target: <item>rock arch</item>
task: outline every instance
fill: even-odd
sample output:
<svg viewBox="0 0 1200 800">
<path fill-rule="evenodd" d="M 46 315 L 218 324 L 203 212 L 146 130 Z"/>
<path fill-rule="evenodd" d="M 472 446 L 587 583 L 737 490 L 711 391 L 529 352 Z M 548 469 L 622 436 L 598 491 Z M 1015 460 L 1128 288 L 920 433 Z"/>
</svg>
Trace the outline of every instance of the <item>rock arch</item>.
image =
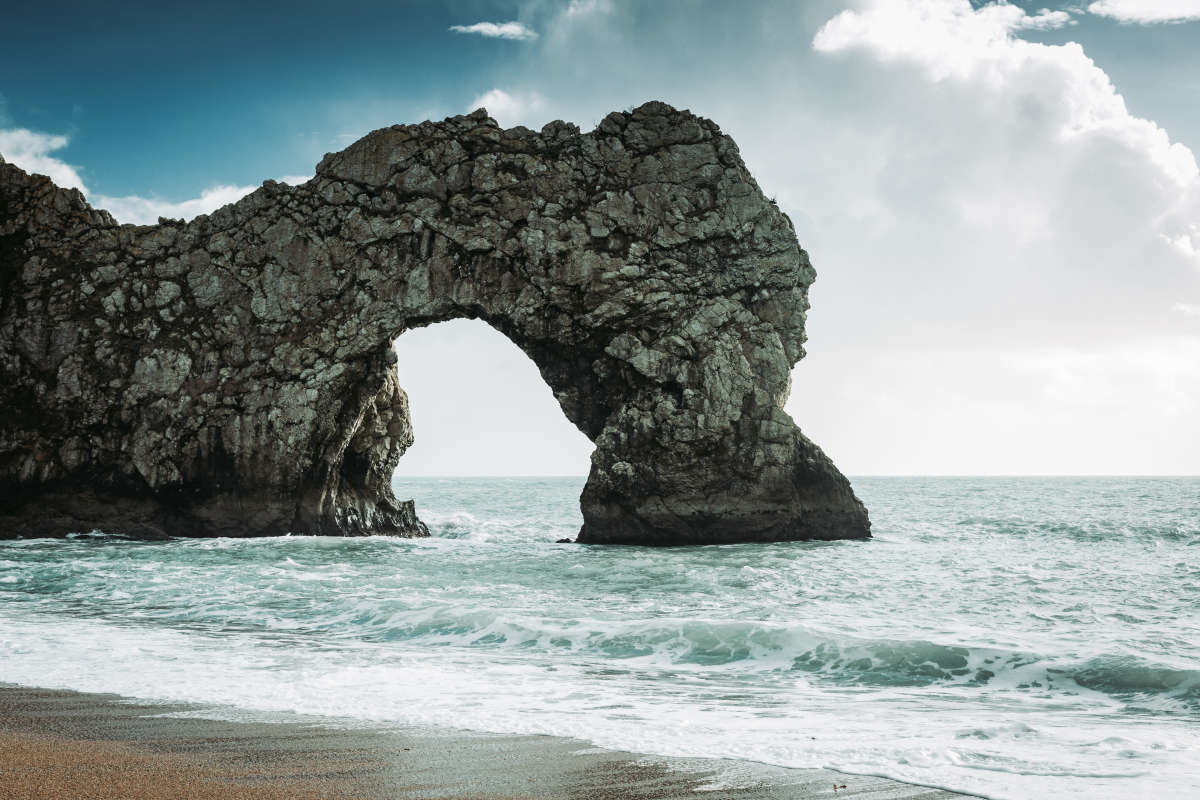
<svg viewBox="0 0 1200 800">
<path fill-rule="evenodd" d="M 581 542 L 676 544 L 869 536 L 868 516 L 843 476 L 782 410 L 792 365 L 801 357 L 808 287 L 815 275 L 787 217 L 760 193 L 733 144 L 713 122 L 651 102 L 629 113 L 610 113 L 591 134 L 566 123 L 502 130 L 482 111 L 441 122 L 381 129 L 321 161 L 314 179 L 296 188 L 269 181 L 248 197 L 189 223 L 161 219 L 157 226 L 117 225 L 107 212 L 90 208 L 79 194 L 0 162 L 0 399 L 6 412 L 0 423 L 0 535 L 52 534 L 85 528 L 196 535 L 424 533 L 413 507 L 392 497 L 389 477 L 413 435 L 390 343 L 406 329 L 459 317 L 481 318 L 510 338 L 535 362 L 569 420 L 597 444 L 582 503 Z"/>
</svg>

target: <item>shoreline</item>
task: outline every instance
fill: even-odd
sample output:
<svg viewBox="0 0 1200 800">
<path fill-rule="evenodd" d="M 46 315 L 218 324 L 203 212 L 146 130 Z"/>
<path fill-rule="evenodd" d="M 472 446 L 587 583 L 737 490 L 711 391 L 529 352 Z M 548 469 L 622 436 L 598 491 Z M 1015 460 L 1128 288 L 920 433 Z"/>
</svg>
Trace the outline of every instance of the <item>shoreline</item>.
<svg viewBox="0 0 1200 800">
<path fill-rule="evenodd" d="M 338 720 L 249 722 L 205 718 L 206 707 L 180 704 L 150 704 L 115 696 L 0 684 L 0 795 L 11 800 L 81 799 L 97 800 L 226 800 L 232 796 L 249 800 L 345 800 L 501 798 L 515 800 L 637 800 L 691 798 L 710 800 L 804 800 L 827 797 L 881 800 L 948 800 L 970 796 L 876 777 L 845 774 L 821 769 L 793 769 L 727 759 L 666 758 L 597 748 L 579 740 L 537 735 L 495 734 L 385 726 L 339 727 Z"/>
</svg>

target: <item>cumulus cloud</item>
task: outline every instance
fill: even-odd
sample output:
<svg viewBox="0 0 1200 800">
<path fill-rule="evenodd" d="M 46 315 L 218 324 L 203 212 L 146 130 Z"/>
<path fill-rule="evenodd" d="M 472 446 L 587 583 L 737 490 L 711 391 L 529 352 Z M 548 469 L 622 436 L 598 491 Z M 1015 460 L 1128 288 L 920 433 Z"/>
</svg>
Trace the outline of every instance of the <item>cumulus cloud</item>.
<svg viewBox="0 0 1200 800">
<path fill-rule="evenodd" d="M 1019 28 L 1030 30 L 1055 30 L 1074 23 L 1069 12 L 1060 10 L 1054 11 L 1043 9 L 1035 14 L 1025 14 L 1020 23 Z"/>
<path fill-rule="evenodd" d="M 536 127 L 536 121 L 541 120 L 546 109 L 546 99 L 539 93 L 535 91 L 515 92 L 511 93 L 498 88 L 494 88 L 474 98 L 467 111 L 483 108 L 503 127 L 510 127 L 520 124 Z"/>
<path fill-rule="evenodd" d="M 0 130 L 0 154 L 9 162 L 29 172 L 47 175 L 57 184 L 62 187 L 79 189 L 86 194 L 87 190 L 75 167 L 71 166 L 52 154 L 65 148 L 69 142 L 69 137 L 62 135 L 48 134 L 20 128 Z"/>
<path fill-rule="evenodd" d="M 1045 30 L 1060 27 L 1070 20 L 1065 12 L 1042 11 L 1032 16 L 1016 5 L 988 4 L 976 9 L 970 3 L 941 0 L 882 0 L 867 5 L 862 11 L 846 10 L 836 15 L 819 30 L 812 44 L 820 52 L 835 52 L 851 48 L 862 48 L 885 60 L 912 60 L 923 64 L 935 81 L 953 77 L 969 79 L 987 65 L 994 68 L 989 77 L 996 82 L 1006 80 L 1008 67 L 1016 60 L 1010 52 L 1014 45 L 1029 44 L 1013 38 L 1014 32 L 1025 29 Z M 999 59 L 1007 63 L 993 63 Z"/>
<path fill-rule="evenodd" d="M 512 40 L 532 40 L 537 38 L 538 33 L 518 21 L 500 22 L 481 22 L 470 25 L 456 25 L 450 26 L 449 30 L 458 33 L 479 35 L 488 38 L 496 38 Z"/>
<path fill-rule="evenodd" d="M 88 199 L 93 206 L 107 210 L 120 222 L 136 224 L 156 224 L 159 217 L 189 219 L 209 213 L 225 205 L 235 202 L 259 187 L 253 186 L 218 185 L 204 190 L 199 197 L 179 202 L 172 202 L 133 195 L 120 197 L 97 195 Z"/>
<path fill-rule="evenodd" d="M 1200 0 L 1098 0 L 1087 5 L 1087 9 L 1090 13 L 1112 18 L 1125 23 L 1152 24 L 1157 23 L 1179 23 L 1200 20 Z"/>
<path fill-rule="evenodd" d="M 1189 224 L 1186 229 L 1173 236 L 1164 234 L 1163 238 L 1182 255 L 1196 262 L 1197 266 L 1200 266 L 1200 224 Z M 1195 215 L 1200 217 L 1200 212 Z"/>
<path fill-rule="evenodd" d="M 754 177 L 790 216 L 818 271 L 809 318 L 808 357 L 796 368 L 788 409 L 814 439 L 850 472 L 1195 472 L 1200 464 L 1186 441 L 1200 441 L 1200 416 L 1185 398 L 1199 395 L 1194 320 L 1173 307 L 1200 297 L 1200 180 L 1194 155 L 1154 122 L 1131 113 L 1114 84 L 1078 44 L 1050 45 L 1024 40 L 1024 32 L 1070 25 L 1068 13 L 958 0 L 863 0 L 852 7 L 830 0 L 757 3 L 752 10 L 712 1 L 693 14 L 614 0 L 610 12 L 575 25 L 564 9 L 540 23 L 546 35 L 500 78 L 507 96 L 536 93 L 545 100 L 543 114 L 592 125 L 613 109 L 659 98 L 713 118 L 735 138 Z M 1179 414 L 1157 415 L 1159 389 Z"/>
<path fill-rule="evenodd" d="M 1036 19 L 1014 5 L 996 4 L 975 8 L 966 0 L 881 0 L 860 11 L 843 11 L 819 29 L 812 43 L 820 53 L 860 52 L 885 63 L 907 63 L 921 70 L 928 82 L 951 84 L 939 93 L 968 103 L 961 112 L 945 115 L 958 123 L 949 136 L 937 136 L 937 144 L 953 148 L 952 138 L 977 151 L 981 158 L 1003 154 L 1004 171 L 1026 198 L 1019 202 L 1005 191 L 999 204 L 987 201 L 988 191 L 972 191 L 955 202 L 959 212 L 993 224 L 1007 217 L 1029 225 L 1063 225 L 1068 199 L 1078 199 L 1089 213 L 1103 212 L 1105 199 L 1117 203 L 1124 192 L 1144 203 L 1140 208 L 1121 205 L 1122 231 L 1136 233 L 1141 224 L 1183 253 L 1194 255 L 1193 240 L 1200 217 L 1200 171 L 1192 152 L 1152 121 L 1132 115 L 1106 74 L 1075 43 L 1053 46 L 1024 41 L 1014 34 Z M 979 129 L 985 141 L 961 135 L 981 125 L 998 126 L 990 135 Z M 986 178 L 1003 187 L 998 174 Z M 1058 193 L 1060 201 L 1046 204 Z"/>
<path fill-rule="evenodd" d="M 42 133 L 24 129 L 0 129 L 0 154 L 9 162 L 28 172 L 46 175 L 60 187 L 78 189 L 85 195 L 92 206 L 109 211 L 119 222 L 135 224 L 155 224 L 159 217 L 191 219 L 237 201 L 257 188 L 256 186 L 217 185 L 203 190 L 200 196 L 179 202 L 137 195 L 115 196 L 93 193 L 83 182 L 76 169 L 54 154 L 70 145 L 68 136 Z M 295 186 L 308 181 L 313 176 L 286 176 L 280 180 Z"/>
</svg>

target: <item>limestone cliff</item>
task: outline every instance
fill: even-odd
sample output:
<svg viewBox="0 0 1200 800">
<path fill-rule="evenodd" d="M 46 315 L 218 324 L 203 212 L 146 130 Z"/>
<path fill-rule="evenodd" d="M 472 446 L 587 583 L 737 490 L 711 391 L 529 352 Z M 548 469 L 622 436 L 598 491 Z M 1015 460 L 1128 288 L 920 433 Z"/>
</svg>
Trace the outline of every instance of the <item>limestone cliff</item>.
<svg viewBox="0 0 1200 800">
<path fill-rule="evenodd" d="M 79 193 L 0 163 L 0 537 L 97 529 L 179 535 L 426 533 L 411 504 L 395 500 L 388 479 L 413 437 L 405 394 L 398 385 L 391 342 L 407 329 L 453 318 L 481 318 L 506 335 L 534 360 L 567 415 L 596 445 L 582 504 L 582 542 L 674 544 L 869 536 L 868 516 L 844 477 L 783 411 L 791 368 L 802 355 L 808 288 L 815 275 L 787 217 L 762 195 L 731 141 L 713 123 L 655 102 L 628 113 L 612 113 L 590 134 L 564 122 L 502 131 L 483 111 L 434 123 L 381 129 L 321 161 L 311 182 L 295 187 L 269 182 L 242 200 L 189 223 L 162 219 L 157 226 L 118 225 L 107 212 L 90 208 Z"/>
</svg>

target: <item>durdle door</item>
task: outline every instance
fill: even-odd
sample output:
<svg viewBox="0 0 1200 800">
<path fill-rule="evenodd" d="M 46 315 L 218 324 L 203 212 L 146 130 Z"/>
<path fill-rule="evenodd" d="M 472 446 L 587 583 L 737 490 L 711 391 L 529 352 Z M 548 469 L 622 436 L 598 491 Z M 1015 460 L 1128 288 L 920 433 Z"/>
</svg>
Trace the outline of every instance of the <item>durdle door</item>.
<svg viewBox="0 0 1200 800">
<path fill-rule="evenodd" d="M 406 397 L 397 380 L 392 341 L 409 329 L 452 318 L 481 318 L 515 342 L 536 363 L 568 418 L 597 445 L 583 496 L 581 542 L 663 545 L 869 537 L 869 517 L 845 478 L 783 411 L 791 367 L 802 357 L 807 291 L 815 275 L 787 217 L 761 194 L 732 141 L 712 122 L 657 102 L 610 115 L 590 134 L 564 122 L 502 131 L 482 110 L 441 122 L 381 129 L 321 161 L 311 182 L 294 187 L 269 181 L 239 202 L 188 223 L 164 219 L 156 226 L 120 225 L 78 193 L 0 163 L 0 538 L 96 530 L 147 535 L 242 536 L 286 533 L 427 535 L 411 503 L 394 498 L 389 477 L 413 437 Z"/>
</svg>

